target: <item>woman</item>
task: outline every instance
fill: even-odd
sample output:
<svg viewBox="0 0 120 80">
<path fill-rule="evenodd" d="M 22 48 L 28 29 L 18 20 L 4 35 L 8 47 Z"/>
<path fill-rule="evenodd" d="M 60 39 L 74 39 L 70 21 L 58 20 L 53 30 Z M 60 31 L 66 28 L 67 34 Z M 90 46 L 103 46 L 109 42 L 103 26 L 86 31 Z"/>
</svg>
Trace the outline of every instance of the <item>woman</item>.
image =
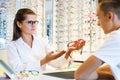
<svg viewBox="0 0 120 80">
<path fill-rule="evenodd" d="M 77 50 L 84 46 L 85 42 L 81 40 L 81 42 L 79 42 L 77 46 L 73 46 L 71 47 L 66 51 L 63 50 L 55 54 L 53 50 L 49 45 L 46 40 L 42 38 L 40 39 L 39 39 L 36 37 L 34 35 L 36 28 L 36 26 L 38 23 L 36 14 L 31 10 L 26 8 L 22 8 L 24 9 L 17 10 L 19 11 L 16 13 L 14 21 L 13 36 L 12 42 L 8 45 L 8 58 L 13 68 L 16 72 L 27 71 L 40 71 L 45 69 L 45 64 L 49 62 L 52 66 L 59 68 L 60 67 L 67 63 L 67 59 L 69 55 L 73 50 Z M 55 60 L 54 59 L 57 59 L 55 58 L 57 58 L 59 59 Z M 55 61 L 50 62 L 52 60 Z"/>
</svg>

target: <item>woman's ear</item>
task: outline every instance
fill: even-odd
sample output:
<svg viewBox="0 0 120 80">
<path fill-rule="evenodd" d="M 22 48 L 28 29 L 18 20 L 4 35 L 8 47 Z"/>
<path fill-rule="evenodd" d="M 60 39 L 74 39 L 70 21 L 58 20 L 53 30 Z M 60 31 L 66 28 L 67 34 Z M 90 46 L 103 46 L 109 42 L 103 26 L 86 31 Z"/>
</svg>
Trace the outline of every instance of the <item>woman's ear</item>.
<svg viewBox="0 0 120 80">
<path fill-rule="evenodd" d="M 21 24 L 18 20 L 17 22 L 17 26 L 20 28 L 21 28 Z"/>
</svg>

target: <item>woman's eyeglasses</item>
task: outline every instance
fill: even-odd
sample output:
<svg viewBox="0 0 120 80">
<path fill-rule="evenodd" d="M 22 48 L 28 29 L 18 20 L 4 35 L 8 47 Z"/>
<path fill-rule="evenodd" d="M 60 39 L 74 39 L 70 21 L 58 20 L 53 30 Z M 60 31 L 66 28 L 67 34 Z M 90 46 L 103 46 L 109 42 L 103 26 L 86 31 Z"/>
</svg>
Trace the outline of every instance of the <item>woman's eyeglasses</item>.
<svg viewBox="0 0 120 80">
<path fill-rule="evenodd" d="M 36 20 L 36 21 L 29 20 L 31 21 L 26 21 L 26 22 L 29 26 L 33 26 L 35 24 L 36 25 L 40 22 Z"/>
</svg>

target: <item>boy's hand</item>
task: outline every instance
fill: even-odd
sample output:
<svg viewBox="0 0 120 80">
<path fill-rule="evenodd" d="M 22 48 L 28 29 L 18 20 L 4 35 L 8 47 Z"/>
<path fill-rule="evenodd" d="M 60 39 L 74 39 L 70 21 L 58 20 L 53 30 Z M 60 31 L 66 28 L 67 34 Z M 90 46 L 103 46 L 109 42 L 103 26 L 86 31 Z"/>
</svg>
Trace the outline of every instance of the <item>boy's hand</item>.
<svg viewBox="0 0 120 80">
<path fill-rule="evenodd" d="M 75 50 L 78 50 L 82 48 L 85 44 L 85 40 L 81 39 L 76 40 L 78 41 L 73 41 L 69 43 L 68 44 L 68 49 L 73 50 L 71 51 Z"/>
<path fill-rule="evenodd" d="M 85 44 L 85 40 L 81 39 L 79 39 L 76 41 L 69 42 L 67 46 L 68 46 L 68 49 L 66 53 L 65 57 L 67 60 L 70 55 L 72 51 L 81 49 Z"/>
</svg>

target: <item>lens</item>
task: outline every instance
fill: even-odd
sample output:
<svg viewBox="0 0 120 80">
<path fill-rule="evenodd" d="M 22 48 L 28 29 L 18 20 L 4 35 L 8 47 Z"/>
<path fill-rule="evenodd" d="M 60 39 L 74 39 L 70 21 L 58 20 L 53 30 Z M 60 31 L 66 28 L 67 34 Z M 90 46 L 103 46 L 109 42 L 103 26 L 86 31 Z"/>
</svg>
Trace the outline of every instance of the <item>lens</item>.
<svg viewBox="0 0 120 80">
<path fill-rule="evenodd" d="M 27 23 L 32 26 L 34 23 L 36 26 L 39 22 L 40 21 L 28 21 Z"/>
<path fill-rule="evenodd" d="M 39 23 L 39 21 L 35 21 L 32 23 L 37 24 Z"/>
</svg>

